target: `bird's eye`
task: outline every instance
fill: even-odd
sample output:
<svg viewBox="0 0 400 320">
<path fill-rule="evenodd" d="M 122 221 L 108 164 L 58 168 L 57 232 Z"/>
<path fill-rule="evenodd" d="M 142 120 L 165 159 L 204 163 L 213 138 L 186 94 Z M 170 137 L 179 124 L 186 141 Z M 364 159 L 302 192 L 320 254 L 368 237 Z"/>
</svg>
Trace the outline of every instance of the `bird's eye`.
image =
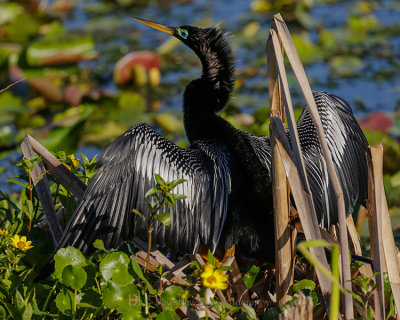
<svg viewBox="0 0 400 320">
<path fill-rule="evenodd" d="M 184 39 L 187 39 L 188 35 L 188 31 L 185 29 L 178 29 L 178 32 L 180 36 Z"/>
</svg>

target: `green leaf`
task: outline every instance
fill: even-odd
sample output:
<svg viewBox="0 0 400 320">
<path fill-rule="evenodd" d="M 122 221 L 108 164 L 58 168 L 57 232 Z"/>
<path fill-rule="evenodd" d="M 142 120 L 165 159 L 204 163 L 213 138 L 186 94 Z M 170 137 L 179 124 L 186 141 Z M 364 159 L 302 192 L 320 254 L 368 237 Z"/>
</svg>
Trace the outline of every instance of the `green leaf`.
<svg viewBox="0 0 400 320">
<path fill-rule="evenodd" d="M 179 316 L 173 311 L 166 310 L 157 315 L 156 320 L 179 320 Z"/>
<path fill-rule="evenodd" d="M 171 225 L 171 214 L 168 212 L 163 212 L 165 213 L 161 213 L 154 216 L 154 219 L 158 220 L 160 222 L 168 227 Z"/>
<path fill-rule="evenodd" d="M 150 319 L 146 316 L 143 316 L 141 310 L 139 309 L 133 309 L 135 310 L 130 310 L 126 312 L 122 313 L 122 320 L 146 320 Z"/>
<path fill-rule="evenodd" d="M 161 192 L 158 188 L 152 188 L 148 190 L 145 195 L 145 198 L 147 198 Z"/>
<path fill-rule="evenodd" d="M 110 252 L 106 249 L 105 249 L 103 240 L 99 239 L 96 239 L 93 243 L 93 247 L 99 250 L 103 251 L 107 253 L 108 253 Z"/>
<path fill-rule="evenodd" d="M 246 315 L 247 319 L 252 320 L 258 320 L 258 318 L 254 309 L 255 308 L 253 308 L 247 304 L 243 304 L 242 306 L 242 310 Z"/>
<path fill-rule="evenodd" d="M 15 297 L 15 302 L 16 306 L 20 311 L 24 309 L 25 305 L 25 302 L 21 294 L 18 290 L 16 290 Z"/>
<path fill-rule="evenodd" d="M 243 279 L 248 290 L 252 287 L 258 274 L 260 270 L 260 268 L 256 266 L 252 266 L 248 272 L 243 276 Z"/>
<path fill-rule="evenodd" d="M 182 194 L 172 194 L 173 197 L 175 201 L 178 200 L 182 200 L 187 198 L 188 197 Z"/>
<path fill-rule="evenodd" d="M 32 305 L 29 303 L 28 303 L 25 308 L 22 315 L 22 320 L 30 320 L 32 318 L 33 310 Z"/>
<path fill-rule="evenodd" d="M 62 275 L 62 283 L 71 288 L 77 290 L 81 289 L 85 284 L 87 279 L 87 275 L 85 271 L 82 267 L 76 267 L 71 265 L 67 265 L 63 270 Z"/>
<path fill-rule="evenodd" d="M 148 290 L 151 294 L 155 294 L 156 292 L 156 290 L 155 290 L 144 276 L 139 264 L 138 263 L 136 259 L 132 259 L 131 262 L 131 263 L 133 270 L 138 276 L 142 281 L 144 281 Z"/>
<path fill-rule="evenodd" d="M 86 155 L 81 152 L 80 155 L 80 156 L 82 160 L 85 165 L 89 164 L 89 161 Z"/>
<path fill-rule="evenodd" d="M 100 271 L 105 280 L 111 280 L 119 284 L 126 284 L 133 281 L 133 276 L 128 272 L 128 267 L 130 259 L 125 253 L 121 252 L 112 252 L 104 257 L 100 264 Z"/>
<path fill-rule="evenodd" d="M 316 287 L 316 285 L 312 280 L 304 279 L 291 286 L 294 293 L 304 290 L 307 290 L 314 291 Z"/>
<path fill-rule="evenodd" d="M 62 277 L 62 273 L 65 267 L 69 265 L 76 267 L 83 267 L 87 265 L 85 258 L 79 250 L 70 246 L 66 248 L 62 248 L 58 250 L 54 257 L 55 263 L 55 275 L 61 283 L 63 281 Z"/>
<path fill-rule="evenodd" d="M 4 308 L 0 305 L 0 320 L 6 319 L 6 312 Z"/>
<path fill-rule="evenodd" d="M 215 259 L 210 250 L 208 250 L 208 262 L 215 267 L 217 264 L 217 263 Z"/>
<path fill-rule="evenodd" d="M 169 188 L 172 190 L 174 187 L 187 181 L 186 179 L 178 179 L 173 181 L 169 183 L 168 184 Z"/>
<path fill-rule="evenodd" d="M 165 310 L 168 310 L 173 311 L 181 307 L 185 300 L 181 298 L 184 293 L 184 289 L 178 286 L 173 285 L 167 288 L 162 292 L 161 297 L 161 303 Z"/>
<path fill-rule="evenodd" d="M 4 181 L 6 182 L 15 184 L 20 185 L 25 188 L 28 188 L 29 187 L 29 183 L 25 182 L 26 183 L 22 182 L 21 182 L 17 180 L 12 179 L 8 179 Z"/>
<path fill-rule="evenodd" d="M 111 309 L 116 309 L 121 313 L 132 311 L 136 309 L 141 310 L 141 303 L 140 294 L 137 288 L 134 284 L 122 285 L 112 282 L 111 280 L 103 290 L 102 298 L 105 306 Z"/>
<path fill-rule="evenodd" d="M 164 194 L 164 198 L 167 204 L 172 208 L 175 206 L 175 200 L 171 193 L 168 192 Z"/>
<path fill-rule="evenodd" d="M 56 304 L 57 307 L 59 311 L 66 315 L 71 315 L 72 313 L 74 295 L 70 290 L 63 288 L 63 290 L 57 295 L 55 300 Z"/>
<path fill-rule="evenodd" d="M 229 266 L 221 266 L 217 268 L 223 271 L 229 271 L 233 269 L 233 267 Z"/>
<path fill-rule="evenodd" d="M 154 176 L 157 183 L 161 186 L 161 185 L 165 185 L 166 184 L 162 177 L 160 175 L 156 174 Z"/>
</svg>

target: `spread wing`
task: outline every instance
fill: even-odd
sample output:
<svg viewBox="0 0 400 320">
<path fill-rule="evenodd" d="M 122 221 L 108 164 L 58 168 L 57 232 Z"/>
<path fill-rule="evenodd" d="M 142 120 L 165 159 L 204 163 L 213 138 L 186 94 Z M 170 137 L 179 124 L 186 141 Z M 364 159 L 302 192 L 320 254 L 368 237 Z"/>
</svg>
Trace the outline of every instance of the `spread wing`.
<svg viewBox="0 0 400 320">
<path fill-rule="evenodd" d="M 321 92 L 313 92 L 314 97 L 321 119 L 328 145 L 343 192 L 346 214 L 350 214 L 357 203 L 363 203 L 367 194 L 367 179 L 366 154 L 368 143 L 349 106 L 345 101 L 336 96 Z M 326 227 L 338 221 L 336 198 L 332 186 L 329 181 L 327 168 L 322 153 L 315 128 L 310 117 L 308 109 L 304 109 L 297 123 L 301 147 L 304 155 L 306 169 L 320 226 Z"/>
<path fill-rule="evenodd" d="M 167 227 L 159 222 L 154 220 L 153 243 L 162 246 L 167 246 L 173 250 L 184 252 L 196 252 L 200 244 L 207 244 L 214 250 L 218 242 L 226 216 L 230 189 L 230 178 L 229 155 L 224 147 L 218 144 L 202 142 L 189 149 L 182 149 L 165 139 L 146 124 L 141 124 L 129 130 L 114 141 L 104 152 L 98 162 L 99 169 L 78 205 L 64 232 L 58 247 L 73 246 L 79 249 L 85 254 L 91 250 L 93 241 L 101 238 L 107 248 L 114 248 L 136 236 L 147 239 L 147 232 L 141 218 L 136 214 L 132 213 L 132 209 L 136 209 L 143 213 L 147 220 L 150 214 L 146 202 L 145 195 L 147 190 L 155 186 L 154 173 L 158 174 L 167 182 L 182 178 L 188 180 L 175 188 L 172 192 L 187 195 L 186 199 L 177 201 L 173 211 L 166 207 L 164 211 L 171 212 L 171 226 Z"/>
</svg>

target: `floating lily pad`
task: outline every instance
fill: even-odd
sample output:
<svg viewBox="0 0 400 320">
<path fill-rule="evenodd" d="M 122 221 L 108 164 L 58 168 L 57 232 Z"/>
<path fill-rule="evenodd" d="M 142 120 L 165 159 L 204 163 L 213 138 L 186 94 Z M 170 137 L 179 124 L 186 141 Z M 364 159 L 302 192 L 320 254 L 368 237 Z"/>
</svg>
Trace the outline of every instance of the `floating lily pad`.
<svg viewBox="0 0 400 320">
<path fill-rule="evenodd" d="M 135 83 L 139 85 L 144 85 L 147 81 L 147 72 L 154 68 L 159 70 L 161 67 L 161 63 L 160 59 L 156 53 L 149 51 L 139 51 L 133 52 L 127 54 L 118 61 L 115 67 L 114 72 L 114 79 L 117 84 L 126 84 L 134 79 Z"/>
<path fill-rule="evenodd" d="M 84 38 L 74 39 L 51 41 L 34 42 L 28 47 L 26 55 L 27 62 L 32 66 L 41 66 L 61 64 L 72 63 L 78 62 L 84 60 L 89 60 L 95 58 L 97 55 L 95 51 L 95 45 L 93 39 L 90 37 L 82 37 Z"/>
<path fill-rule="evenodd" d="M 330 67 L 333 73 L 340 77 L 349 77 L 355 75 L 361 68 L 363 64 L 361 59 L 359 57 L 355 56 L 335 56 L 330 59 L 329 64 Z"/>
</svg>

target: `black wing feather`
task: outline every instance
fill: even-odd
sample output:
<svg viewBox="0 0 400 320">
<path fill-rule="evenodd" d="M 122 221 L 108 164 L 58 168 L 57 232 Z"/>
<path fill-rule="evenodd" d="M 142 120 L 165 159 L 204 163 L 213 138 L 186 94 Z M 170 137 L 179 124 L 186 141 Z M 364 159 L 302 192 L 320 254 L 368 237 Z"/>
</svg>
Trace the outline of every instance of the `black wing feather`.
<svg viewBox="0 0 400 320">
<path fill-rule="evenodd" d="M 366 153 L 368 145 L 367 140 L 353 115 L 351 109 L 345 101 L 334 95 L 315 91 L 313 94 L 320 116 L 330 152 L 343 192 L 346 214 L 350 214 L 357 203 L 364 203 L 367 192 L 367 182 Z M 338 222 L 336 197 L 332 186 L 329 181 L 328 173 L 316 132 L 309 113 L 305 108 L 297 123 L 301 147 L 303 152 L 309 182 L 319 223 L 323 228 Z"/>
<path fill-rule="evenodd" d="M 146 124 L 141 124 L 129 130 L 118 138 L 105 150 L 98 163 L 99 170 L 94 177 L 67 226 L 58 247 L 72 245 L 86 254 L 91 250 L 93 241 L 98 238 L 103 240 L 107 248 L 118 247 L 124 240 L 131 240 L 135 235 L 146 239 L 147 234 L 140 217 L 130 211 L 136 208 L 148 218 L 149 213 L 144 196 L 148 189 L 155 186 L 154 174 L 158 173 L 167 181 L 183 178 L 189 181 L 177 186 L 174 192 L 185 194 L 187 198 L 176 203 L 176 207 L 171 212 L 171 226 L 167 227 L 157 221 L 154 224 L 153 238 L 155 243 L 168 247 L 175 251 L 188 252 L 196 252 L 200 244 L 207 244 L 214 250 L 218 242 L 226 216 L 230 189 L 230 159 L 227 150 L 219 144 L 201 142 L 192 148 L 182 149 L 165 139 Z"/>
</svg>

